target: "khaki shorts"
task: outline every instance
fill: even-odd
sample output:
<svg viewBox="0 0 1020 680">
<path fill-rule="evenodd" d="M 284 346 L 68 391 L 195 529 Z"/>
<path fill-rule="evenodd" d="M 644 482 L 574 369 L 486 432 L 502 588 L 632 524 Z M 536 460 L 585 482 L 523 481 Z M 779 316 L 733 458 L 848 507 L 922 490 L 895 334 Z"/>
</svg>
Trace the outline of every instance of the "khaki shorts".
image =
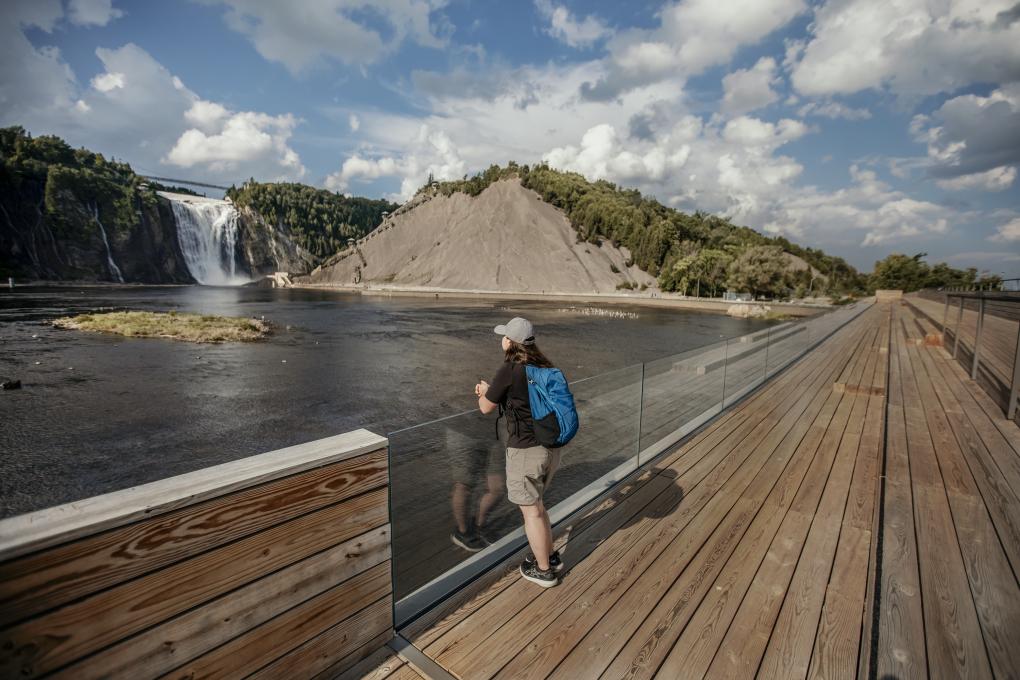
<svg viewBox="0 0 1020 680">
<path fill-rule="evenodd" d="M 551 450 L 541 446 L 526 448 L 507 448 L 506 455 L 507 494 L 509 501 L 517 505 L 532 505 L 541 500 L 544 492 L 550 483 L 559 464 L 560 454 L 558 449 Z"/>
</svg>

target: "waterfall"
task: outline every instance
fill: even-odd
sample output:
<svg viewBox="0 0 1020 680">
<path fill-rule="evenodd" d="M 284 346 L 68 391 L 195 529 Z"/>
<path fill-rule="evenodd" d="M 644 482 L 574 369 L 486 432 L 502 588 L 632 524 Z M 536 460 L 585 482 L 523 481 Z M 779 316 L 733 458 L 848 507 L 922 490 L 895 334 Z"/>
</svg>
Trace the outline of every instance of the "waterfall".
<svg viewBox="0 0 1020 680">
<path fill-rule="evenodd" d="M 114 261 L 105 228 L 99 218 L 98 206 L 93 204 L 92 211 L 94 220 L 99 225 L 102 237 L 106 250 L 108 264 L 108 268 L 111 274 L 116 276 L 120 283 L 125 283 L 121 271 Z"/>
<path fill-rule="evenodd" d="M 235 251 L 238 237 L 238 212 L 229 201 L 161 192 L 159 193 L 170 201 L 176 222 L 178 238 L 185 261 L 190 273 L 200 284 L 228 286 L 245 284 L 251 279 L 237 272 Z"/>
</svg>

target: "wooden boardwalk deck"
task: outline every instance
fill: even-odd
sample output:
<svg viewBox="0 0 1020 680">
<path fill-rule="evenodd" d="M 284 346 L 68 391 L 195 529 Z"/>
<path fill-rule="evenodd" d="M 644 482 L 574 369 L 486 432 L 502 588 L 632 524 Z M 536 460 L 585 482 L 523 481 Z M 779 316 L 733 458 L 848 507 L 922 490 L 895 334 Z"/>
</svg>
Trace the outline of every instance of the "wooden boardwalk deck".
<svg viewBox="0 0 1020 680">
<path fill-rule="evenodd" d="M 560 586 L 543 591 L 517 576 L 519 557 L 399 632 L 451 674 L 464 679 L 512 678 L 959 677 L 1016 677 L 1020 672 L 1020 648 L 1014 642 L 1020 623 L 1020 431 L 939 347 L 920 345 L 921 332 L 911 308 L 897 302 L 873 306 L 746 400 L 715 420 L 652 468 L 635 474 L 596 506 L 556 530 L 566 569 Z M 415 677 L 417 671 L 402 663 L 389 668 L 382 656 L 365 677 Z"/>
</svg>

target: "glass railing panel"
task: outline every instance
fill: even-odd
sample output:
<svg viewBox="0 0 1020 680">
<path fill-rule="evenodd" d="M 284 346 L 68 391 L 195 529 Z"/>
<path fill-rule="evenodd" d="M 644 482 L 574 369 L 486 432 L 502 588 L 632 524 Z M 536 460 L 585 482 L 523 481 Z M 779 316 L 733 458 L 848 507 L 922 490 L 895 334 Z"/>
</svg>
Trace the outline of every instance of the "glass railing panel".
<svg viewBox="0 0 1020 680">
<path fill-rule="evenodd" d="M 645 363 L 642 403 L 640 448 L 642 452 L 641 463 L 655 456 L 688 431 L 721 410 L 725 372 L 727 342 L 723 341 L 715 344 Z"/>
<path fill-rule="evenodd" d="M 728 342 L 726 356 L 724 407 L 743 396 L 764 380 L 768 346 L 771 329 L 766 330 L 735 338 L 731 338 Z"/>
<path fill-rule="evenodd" d="M 425 587 L 438 588 L 421 602 L 442 597 L 444 584 L 435 585 L 436 580 L 457 568 L 484 570 L 488 556 L 507 553 L 524 543 L 521 514 L 506 496 L 505 445 L 497 436 L 495 415 L 484 416 L 474 410 L 389 434 L 392 542 L 392 566 L 395 598 L 398 602 Z M 596 496 L 636 467 L 641 396 L 641 365 L 637 365 L 571 383 L 581 424 L 578 434 L 567 446 L 557 450 L 561 460 L 543 500 L 551 514 L 562 513 L 564 507 Z M 474 575 L 467 572 L 458 577 L 460 585 Z"/>
</svg>

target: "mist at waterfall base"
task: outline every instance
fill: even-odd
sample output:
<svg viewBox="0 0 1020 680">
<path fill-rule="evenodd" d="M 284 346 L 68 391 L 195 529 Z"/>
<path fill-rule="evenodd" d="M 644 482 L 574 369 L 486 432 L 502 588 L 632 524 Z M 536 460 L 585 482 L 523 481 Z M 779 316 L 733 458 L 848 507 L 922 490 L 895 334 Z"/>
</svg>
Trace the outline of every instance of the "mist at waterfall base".
<svg viewBox="0 0 1020 680">
<path fill-rule="evenodd" d="M 617 318 L 564 312 L 565 303 L 461 301 L 400 297 L 374 297 L 320 290 L 175 286 L 155 287 L 106 285 L 90 287 L 22 287 L 0 290 L 0 375 L 22 380 L 22 390 L 0 392 L 0 517 L 18 514 L 365 427 L 381 434 L 476 407 L 472 389 L 479 377 L 489 380 L 503 358 L 493 326 L 519 314 L 535 321 L 541 348 L 574 380 L 661 357 L 762 328 L 768 323 L 695 312 L 614 305 L 611 309 L 634 313 L 638 318 Z M 57 329 L 48 323 L 56 317 L 104 309 L 171 310 L 265 318 L 275 324 L 275 334 L 258 343 L 206 345 L 159 339 L 138 339 Z"/>
<path fill-rule="evenodd" d="M 185 262 L 191 274 L 197 282 L 203 285 L 234 286 L 250 282 L 250 278 L 237 270 L 238 212 L 230 202 L 161 192 L 169 200 L 176 222 L 178 239 Z"/>
</svg>

